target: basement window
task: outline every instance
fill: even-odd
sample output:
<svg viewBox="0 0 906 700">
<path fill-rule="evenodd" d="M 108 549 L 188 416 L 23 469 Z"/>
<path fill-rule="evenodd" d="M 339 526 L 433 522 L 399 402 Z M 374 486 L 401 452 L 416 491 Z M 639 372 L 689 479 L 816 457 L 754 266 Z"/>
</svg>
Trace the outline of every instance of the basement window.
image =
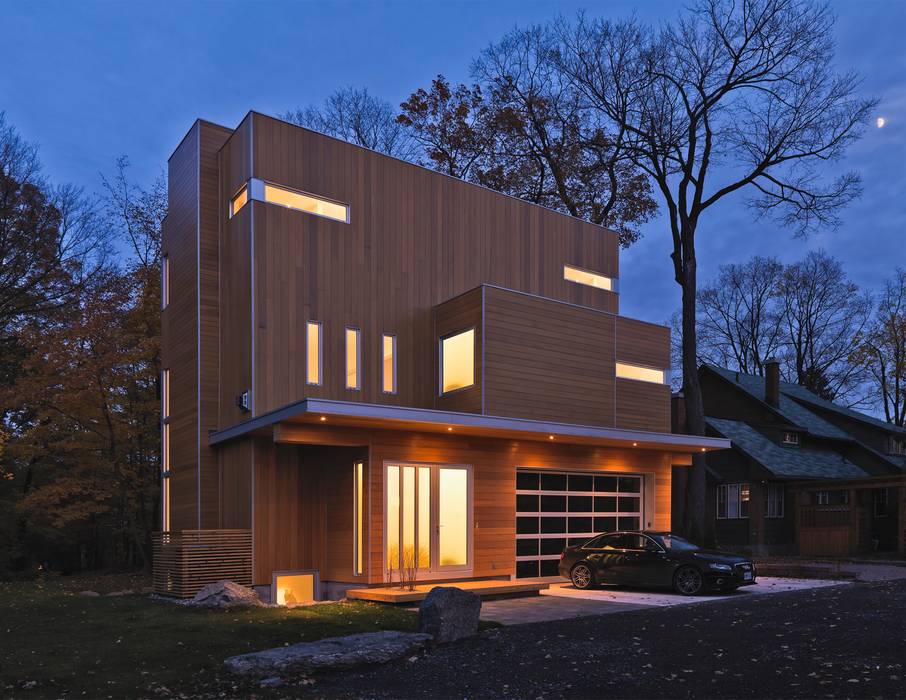
<svg viewBox="0 0 906 700">
<path fill-rule="evenodd" d="M 608 291 L 616 292 L 616 280 L 598 273 L 593 272 L 569 265 L 564 265 L 563 274 L 565 280 L 591 287 Z"/>
<path fill-rule="evenodd" d="M 620 378 L 659 384 L 667 384 L 669 380 L 667 374 L 667 370 L 619 362 L 616 362 L 615 367 L 616 378 Z"/>
<path fill-rule="evenodd" d="M 272 582 L 271 601 L 277 605 L 284 606 L 300 605 L 310 603 L 317 599 L 318 577 L 318 570 L 301 570 L 298 571 L 274 572 Z"/>
</svg>

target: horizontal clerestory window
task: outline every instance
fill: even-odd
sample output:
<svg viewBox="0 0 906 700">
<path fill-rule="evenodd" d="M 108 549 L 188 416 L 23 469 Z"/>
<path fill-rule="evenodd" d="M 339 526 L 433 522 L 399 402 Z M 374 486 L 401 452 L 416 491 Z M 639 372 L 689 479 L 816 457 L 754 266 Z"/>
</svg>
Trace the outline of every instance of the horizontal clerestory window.
<svg viewBox="0 0 906 700">
<path fill-rule="evenodd" d="M 620 362 L 616 362 L 615 369 L 616 377 L 621 378 L 660 384 L 667 384 L 669 379 L 667 370 Z"/>
<path fill-rule="evenodd" d="M 569 265 L 564 265 L 563 275 L 565 280 L 584 285 L 613 292 L 617 292 L 617 281 L 613 278 L 605 276 L 601 274 Z"/>
<path fill-rule="evenodd" d="M 251 178 L 230 201 L 230 217 L 238 213 L 247 202 L 251 200 L 260 201 L 285 207 L 294 210 L 304 212 L 343 223 L 349 223 L 350 210 L 348 205 L 313 194 L 276 185 L 256 178 Z"/>
</svg>

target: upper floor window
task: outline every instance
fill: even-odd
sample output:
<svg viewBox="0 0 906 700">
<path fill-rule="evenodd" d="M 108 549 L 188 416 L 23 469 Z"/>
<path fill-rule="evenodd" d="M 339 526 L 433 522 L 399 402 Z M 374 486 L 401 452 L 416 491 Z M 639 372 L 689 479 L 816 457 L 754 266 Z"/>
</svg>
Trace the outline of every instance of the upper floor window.
<svg viewBox="0 0 906 700">
<path fill-rule="evenodd" d="M 616 291 L 616 280 L 612 278 L 593 272 L 569 265 L 564 265 L 563 275 L 565 280 L 592 287 L 609 291 Z"/>
<path fill-rule="evenodd" d="M 309 321 L 306 325 L 306 382 L 310 385 L 320 385 L 322 381 L 322 323 L 314 321 Z"/>
<path fill-rule="evenodd" d="M 717 489 L 717 519 L 732 519 L 749 518 L 750 487 L 748 483 L 738 483 L 736 484 L 718 484 Z"/>
<path fill-rule="evenodd" d="M 382 337 L 382 390 L 384 393 L 393 394 L 397 392 L 397 376 L 396 355 L 397 339 L 395 335 L 385 333 Z"/>
<path fill-rule="evenodd" d="M 890 437 L 888 441 L 888 454 L 897 455 L 906 455 L 906 440 L 902 440 Z"/>
<path fill-rule="evenodd" d="M 784 518 L 784 488 L 782 484 L 765 484 L 764 489 L 764 518 Z"/>
<path fill-rule="evenodd" d="M 161 259 L 161 309 L 166 309 L 169 304 L 170 280 L 169 258 L 168 255 L 163 255 Z"/>
<path fill-rule="evenodd" d="M 347 327 L 345 331 L 346 355 L 346 389 L 359 390 L 361 387 L 361 366 L 360 329 Z"/>
<path fill-rule="evenodd" d="M 231 218 L 243 208 L 248 201 L 248 186 L 244 185 L 240 190 L 231 200 L 230 205 L 230 216 Z"/>
<path fill-rule="evenodd" d="M 349 223 L 349 209 L 346 205 L 334 202 L 309 194 L 294 191 L 267 183 L 264 183 L 264 201 L 297 210 L 306 212 L 345 223 Z"/>
<path fill-rule="evenodd" d="M 161 373 L 161 415 L 162 421 L 168 421 L 170 416 L 170 369 L 164 369 Z"/>
<path fill-rule="evenodd" d="M 800 443 L 800 437 L 798 433 L 792 432 L 784 432 L 782 440 L 783 444 L 788 445 L 793 445 L 798 446 Z"/>
<path fill-rule="evenodd" d="M 445 337 L 441 339 L 440 349 L 441 381 L 441 393 L 446 393 L 472 386 L 475 382 L 474 356 L 475 352 L 475 333 L 474 328 Z"/>
<path fill-rule="evenodd" d="M 619 362 L 616 362 L 615 371 L 617 377 L 660 384 L 667 384 L 669 381 L 666 370 Z"/>
</svg>

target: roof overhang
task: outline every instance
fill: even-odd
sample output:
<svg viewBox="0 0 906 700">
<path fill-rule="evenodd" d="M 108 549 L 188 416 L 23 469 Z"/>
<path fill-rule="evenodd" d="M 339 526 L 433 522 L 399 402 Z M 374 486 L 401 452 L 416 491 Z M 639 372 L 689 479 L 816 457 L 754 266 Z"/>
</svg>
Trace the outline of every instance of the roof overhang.
<svg viewBox="0 0 906 700">
<path fill-rule="evenodd" d="M 343 428 L 377 429 L 445 433 L 503 439 L 521 439 L 604 446 L 641 448 L 683 453 L 704 452 L 730 448 L 731 444 L 727 439 L 642 431 L 456 412 L 319 399 L 306 399 L 210 434 L 210 444 L 215 445 L 247 435 L 273 435 L 279 442 L 279 434 L 287 434 L 287 426 L 298 425 L 336 426 Z"/>
</svg>

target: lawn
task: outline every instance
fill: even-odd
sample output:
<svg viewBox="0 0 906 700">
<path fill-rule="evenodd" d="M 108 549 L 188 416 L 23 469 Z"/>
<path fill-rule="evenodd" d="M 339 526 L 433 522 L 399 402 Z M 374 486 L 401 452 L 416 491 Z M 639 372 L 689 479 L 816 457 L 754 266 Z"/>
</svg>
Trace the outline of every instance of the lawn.
<svg viewBox="0 0 906 700">
<path fill-rule="evenodd" d="M 197 609 L 150 599 L 147 592 L 116 596 L 104 594 L 125 589 L 141 590 L 149 585 L 145 578 L 115 575 L 91 577 L 59 577 L 43 581 L 0 583 L 0 696 L 31 697 L 162 697 L 243 691 L 221 672 L 222 660 L 231 655 L 326 637 L 383 629 L 416 630 L 418 616 L 413 612 L 387 606 L 356 602 L 323 604 L 300 608 L 262 608 L 227 611 Z M 82 590 L 98 591 L 99 597 L 80 596 Z"/>
</svg>

